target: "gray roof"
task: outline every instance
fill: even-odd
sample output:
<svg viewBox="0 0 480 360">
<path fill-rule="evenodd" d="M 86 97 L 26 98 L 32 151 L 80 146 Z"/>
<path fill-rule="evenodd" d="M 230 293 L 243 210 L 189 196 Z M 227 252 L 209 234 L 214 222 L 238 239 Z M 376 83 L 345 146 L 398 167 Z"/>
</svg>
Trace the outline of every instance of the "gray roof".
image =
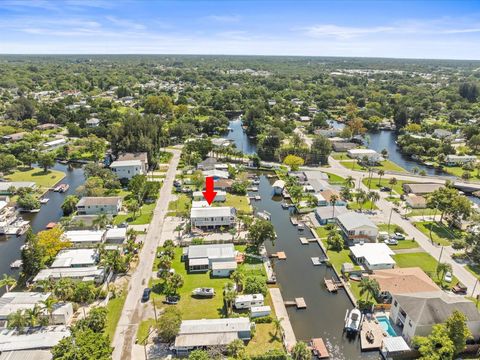
<svg viewBox="0 0 480 360">
<path fill-rule="evenodd" d="M 21 350 L 19 351 L 9 351 L 3 352 L 0 356 L 0 360 L 51 360 L 53 357 L 52 353 L 48 350 Z"/>
<path fill-rule="evenodd" d="M 243 317 L 237 318 L 208 319 L 194 320 L 186 320 L 182 321 L 180 328 L 179 334 L 197 334 L 220 333 L 247 331 L 250 331 L 251 325 L 249 318 Z"/>
<path fill-rule="evenodd" d="M 323 207 L 318 207 L 315 211 L 317 216 L 321 218 L 322 219 L 329 219 L 338 217 L 340 215 L 345 213 L 349 211 L 345 206 L 335 206 L 335 209 L 331 206 L 321 206 Z"/>
<path fill-rule="evenodd" d="M 110 165 L 111 168 L 123 167 L 134 166 L 142 166 L 143 162 L 140 160 L 119 160 L 112 162 Z"/>
<path fill-rule="evenodd" d="M 431 183 L 414 183 L 410 184 L 403 184 L 404 190 L 405 188 L 407 192 L 411 192 L 417 194 L 425 194 L 430 193 L 440 188 L 443 188 L 444 186 L 443 184 Z"/>
<path fill-rule="evenodd" d="M 82 197 L 78 203 L 77 202 L 77 206 L 83 206 L 102 205 L 115 205 L 115 206 L 123 199 L 120 197 Z"/>
<path fill-rule="evenodd" d="M 344 226 L 347 231 L 354 230 L 359 227 L 364 226 L 374 228 L 378 228 L 366 215 L 359 213 L 349 211 L 341 215 L 337 216 L 337 220 Z"/>
<path fill-rule="evenodd" d="M 9 330 L 5 329 L 0 332 L 0 352 L 21 350 L 44 349 L 48 349 L 58 344 L 59 341 L 65 337 L 70 336 L 70 330 L 65 326 L 48 326 L 50 327 L 35 328 L 37 329 L 30 328 L 28 333 L 20 334 L 13 330 Z"/>
<path fill-rule="evenodd" d="M 216 217 L 229 217 L 234 215 L 234 209 L 230 207 L 208 207 L 206 208 L 192 208 L 191 211 L 191 218 Z"/>
<path fill-rule="evenodd" d="M 147 162 L 148 157 L 146 152 L 139 152 L 137 153 L 127 153 L 119 154 L 117 160 L 118 161 L 138 160 L 140 160 L 143 162 Z"/>
<path fill-rule="evenodd" d="M 480 314 L 476 308 L 475 304 L 471 301 L 461 296 L 447 294 L 442 291 L 436 291 L 434 292 L 425 292 L 401 295 L 394 295 L 400 306 L 417 325 L 432 325 L 444 322 L 452 313 L 455 309 L 461 312 L 467 317 L 468 321 L 480 321 Z"/>
<path fill-rule="evenodd" d="M 212 244 L 210 245 L 192 245 L 188 247 L 188 258 L 191 259 L 199 258 L 220 259 L 230 259 L 235 257 L 235 250 L 233 244 Z"/>
<path fill-rule="evenodd" d="M 19 310 L 32 309 L 35 305 L 39 304 L 43 301 L 50 297 L 51 293 L 27 292 L 9 292 L 2 295 L 0 299 L 0 318 L 7 318 L 10 314 L 14 313 Z"/>
</svg>

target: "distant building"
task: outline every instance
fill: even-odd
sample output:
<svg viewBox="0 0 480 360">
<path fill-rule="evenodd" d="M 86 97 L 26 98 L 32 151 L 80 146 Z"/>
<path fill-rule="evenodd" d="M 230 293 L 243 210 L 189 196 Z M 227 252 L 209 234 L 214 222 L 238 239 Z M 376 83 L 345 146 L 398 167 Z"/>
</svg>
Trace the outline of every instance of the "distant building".
<svg viewBox="0 0 480 360">
<path fill-rule="evenodd" d="M 412 208 L 413 209 L 422 209 L 427 207 L 427 202 L 425 197 L 418 195 L 410 193 L 405 196 L 405 201 L 408 207 Z"/>
<path fill-rule="evenodd" d="M 225 202 L 226 200 L 226 192 L 221 190 L 218 190 L 214 200 L 214 202 Z M 201 191 L 197 191 L 193 192 L 193 199 L 196 201 L 200 201 L 204 200 L 203 192 Z"/>
<path fill-rule="evenodd" d="M 215 169 L 215 166 L 218 162 L 219 161 L 215 158 L 209 157 L 199 163 L 198 162 L 197 169 L 202 170 L 211 170 Z"/>
<path fill-rule="evenodd" d="M 51 349 L 56 345 L 64 338 L 70 336 L 70 330 L 65 326 L 49 326 L 45 327 L 28 328 L 28 332 L 20 333 L 15 330 L 5 329 L 0 331 L 0 352 L 2 353 L 10 351 L 16 352 L 17 351 L 32 350 Z"/>
<path fill-rule="evenodd" d="M 57 147 L 63 145 L 67 143 L 67 140 L 64 138 L 59 138 L 61 139 L 57 139 L 50 141 L 44 143 L 43 146 L 47 148 Z"/>
<path fill-rule="evenodd" d="M 69 278 L 75 281 L 91 281 L 99 284 L 103 283 L 106 274 L 105 269 L 94 266 L 89 267 L 69 268 L 51 268 L 43 269 L 34 277 L 33 282 L 36 283 L 40 281 L 52 279 L 53 280 L 58 280 L 64 278 Z"/>
<path fill-rule="evenodd" d="M 41 124 L 36 126 L 36 129 L 41 130 L 50 130 L 59 128 L 59 125 L 52 123 L 44 123 L 46 124 Z"/>
<path fill-rule="evenodd" d="M 342 231 L 344 236 L 350 243 L 369 242 L 375 242 L 378 235 L 378 228 L 366 215 L 353 212 L 347 212 L 336 217 L 337 223 Z"/>
<path fill-rule="evenodd" d="M 59 252 L 52 263 L 51 268 L 76 268 L 91 267 L 98 263 L 99 257 L 97 249 L 64 249 Z"/>
<path fill-rule="evenodd" d="M 22 188 L 28 188 L 34 191 L 37 187 L 35 183 L 36 182 L 26 182 L 6 181 L 0 181 L 0 195 L 11 195 L 19 189 Z"/>
<path fill-rule="evenodd" d="M 207 229 L 213 229 L 221 227 L 230 227 L 235 225 L 236 219 L 236 212 L 235 208 L 229 207 L 210 207 L 208 208 L 192 208 L 191 211 L 190 218 L 192 227 L 202 228 Z"/>
<path fill-rule="evenodd" d="M 213 268 L 214 263 L 225 263 L 230 266 L 228 270 L 236 270 L 236 253 L 233 244 L 212 244 L 210 245 L 191 245 L 184 249 L 183 256 L 187 263 L 189 272 L 204 272 Z M 235 263 L 235 266 L 230 263 Z"/>
<path fill-rule="evenodd" d="M 405 193 L 408 194 L 425 195 L 434 192 L 434 191 L 444 187 L 444 185 L 443 184 L 431 183 L 414 183 L 410 184 L 403 184 L 402 187 Z"/>
<path fill-rule="evenodd" d="M 99 126 L 100 124 L 100 119 L 96 118 L 91 118 L 87 120 L 86 119 L 86 123 L 87 127 L 94 128 Z"/>
<path fill-rule="evenodd" d="M 143 174 L 145 174 L 148 172 L 149 166 L 148 160 L 148 156 L 147 152 L 138 152 L 134 153 L 123 153 L 119 154 L 116 160 L 119 161 L 125 161 L 138 160 L 141 162 L 143 170 Z"/>
<path fill-rule="evenodd" d="M 79 201 L 76 206 L 77 212 L 80 215 L 91 215 L 104 214 L 117 215 L 122 207 L 122 197 L 82 197 Z"/>
<path fill-rule="evenodd" d="M 463 165 L 468 163 L 472 163 L 477 161 L 477 157 L 473 155 L 447 155 L 445 159 L 445 162 L 447 166 L 452 166 Z"/>
<path fill-rule="evenodd" d="M 122 161 L 117 160 L 110 164 L 110 169 L 116 174 L 119 179 L 127 179 L 129 180 L 136 175 L 145 175 L 146 173 L 144 166 L 141 160 L 120 160 Z"/>
<path fill-rule="evenodd" d="M 356 264 L 362 265 L 368 270 L 393 269 L 396 263 L 392 257 L 395 253 L 384 243 L 365 243 L 363 244 L 357 244 L 349 248 L 352 258 L 358 263 Z"/>
<path fill-rule="evenodd" d="M 349 149 L 351 150 L 347 150 L 347 152 L 348 156 L 359 161 L 363 161 L 364 158 L 367 158 L 367 160 L 370 164 L 374 164 L 379 163 L 379 162 L 384 160 L 382 156 L 374 150 L 370 149 Z"/>
<path fill-rule="evenodd" d="M 12 134 L 6 135 L 5 135 L 1 138 L 6 142 L 14 142 L 22 140 L 28 133 L 26 132 L 21 132 Z"/>
<path fill-rule="evenodd" d="M 187 355 L 191 351 L 197 349 L 202 349 L 212 347 L 226 346 L 235 340 L 239 339 L 246 341 L 251 340 L 251 330 L 254 325 L 250 321 L 248 317 L 240 317 L 238 318 L 206 319 L 198 320 L 186 320 L 182 321 L 179 332 L 175 340 L 174 346 L 177 356 Z"/>
<path fill-rule="evenodd" d="M 435 129 L 432 134 L 433 136 L 439 139 L 443 139 L 452 136 L 452 132 L 449 131 L 444 129 Z"/>
<path fill-rule="evenodd" d="M 73 247 L 80 248 L 85 248 L 96 247 L 101 244 L 105 241 L 105 230 L 69 230 L 71 231 L 66 231 L 63 235 L 65 239 L 72 243 Z"/>
<path fill-rule="evenodd" d="M 480 315 L 474 302 L 462 296 L 450 295 L 442 291 L 435 291 L 431 292 L 423 292 L 408 294 L 393 294 L 392 305 L 390 312 L 390 318 L 396 326 L 402 329 L 402 335 L 408 343 L 416 336 L 426 336 L 431 333 L 433 325 L 439 324 L 445 322 L 448 317 L 451 316 L 454 310 L 458 310 L 465 315 L 467 319 L 466 323 L 474 338 L 478 338 L 480 334 Z"/>
<path fill-rule="evenodd" d="M 219 169 L 214 169 L 212 170 L 205 170 L 203 171 L 203 175 L 206 177 L 212 177 L 215 179 L 213 180 L 223 179 L 227 179 L 229 178 L 229 174 L 228 171 L 218 170 Z"/>
</svg>

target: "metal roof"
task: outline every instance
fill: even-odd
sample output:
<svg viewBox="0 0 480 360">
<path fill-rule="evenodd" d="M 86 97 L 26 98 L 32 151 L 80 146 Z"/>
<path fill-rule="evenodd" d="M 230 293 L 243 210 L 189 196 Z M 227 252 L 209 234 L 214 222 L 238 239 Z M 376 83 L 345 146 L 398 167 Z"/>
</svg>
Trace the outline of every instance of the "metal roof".
<svg viewBox="0 0 480 360">
<path fill-rule="evenodd" d="M 207 258 L 211 260 L 224 259 L 235 259 L 235 250 L 233 244 L 212 244 L 210 245 L 192 245 L 188 247 L 188 256 L 189 260 L 197 258 Z"/>
<path fill-rule="evenodd" d="M 360 227 L 364 226 L 377 229 L 377 227 L 366 215 L 350 211 L 343 214 L 337 216 L 337 220 L 348 230 L 354 230 Z"/>
<path fill-rule="evenodd" d="M 192 208 L 191 211 L 191 218 L 217 217 L 229 217 L 233 215 L 233 212 L 231 207 L 208 207 L 206 208 Z"/>
</svg>

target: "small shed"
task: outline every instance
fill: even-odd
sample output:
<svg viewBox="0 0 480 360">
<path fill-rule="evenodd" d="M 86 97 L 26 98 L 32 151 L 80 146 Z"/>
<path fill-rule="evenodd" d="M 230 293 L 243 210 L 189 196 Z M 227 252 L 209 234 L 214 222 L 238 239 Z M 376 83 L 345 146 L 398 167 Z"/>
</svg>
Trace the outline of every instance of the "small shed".
<svg viewBox="0 0 480 360">
<path fill-rule="evenodd" d="M 268 316 L 271 314 L 271 310 L 270 306 L 252 306 L 250 309 L 251 312 L 250 315 L 251 318 L 255 318 Z"/>
<path fill-rule="evenodd" d="M 237 265 L 236 261 L 227 261 L 225 262 L 213 262 L 211 267 L 212 269 L 212 276 L 215 277 L 229 277 L 231 273 L 237 269 Z"/>
</svg>

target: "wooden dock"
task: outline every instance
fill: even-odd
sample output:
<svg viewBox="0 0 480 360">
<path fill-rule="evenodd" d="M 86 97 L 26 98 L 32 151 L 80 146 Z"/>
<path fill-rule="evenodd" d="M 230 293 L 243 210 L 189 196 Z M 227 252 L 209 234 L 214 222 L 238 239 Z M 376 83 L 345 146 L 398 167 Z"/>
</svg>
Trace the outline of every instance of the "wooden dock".
<svg viewBox="0 0 480 360">
<path fill-rule="evenodd" d="M 292 224 L 292 225 L 297 226 L 298 226 L 298 222 L 297 218 L 291 217 L 290 220 Z"/>
<path fill-rule="evenodd" d="M 297 342 L 286 308 L 284 304 L 284 301 L 279 288 L 269 288 L 269 290 L 275 311 L 276 317 L 281 320 L 281 324 L 283 336 L 284 344 L 286 349 L 290 350 Z"/>
<path fill-rule="evenodd" d="M 336 281 L 332 279 L 328 279 L 324 278 L 324 283 L 328 291 L 332 293 L 333 292 L 337 292 L 339 288 L 343 288 L 343 283 L 340 281 Z"/>
<path fill-rule="evenodd" d="M 316 358 L 321 359 L 329 358 L 330 356 L 324 342 L 322 338 L 312 338 L 309 344 L 311 350 L 316 357 Z"/>
<path fill-rule="evenodd" d="M 296 298 L 292 301 L 284 301 L 284 305 L 289 307 L 290 306 L 294 306 L 298 309 L 306 309 L 307 307 L 306 303 L 304 299 L 305 298 Z"/>
<path fill-rule="evenodd" d="M 318 241 L 314 238 L 311 238 L 309 239 L 305 237 L 300 237 L 299 239 L 302 245 L 307 245 L 311 242 L 315 242 Z"/>
<path fill-rule="evenodd" d="M 280 260 L 286 260 L 287 258 L 286 254 L 284 253 L 286 252 L 280 251 L 275 253 L 274 253 L 270 255 L 270 257 L 279 259 Z"/>
<path fill-rule="evenodd" d="M 379 323 L 372 319 L 367 319 L 365 318 L 362 324 L 360 333 L 361 347 L 362 351 L 378 350 L 382 347 L 383 340 L 386 336 L 385 331 Z"/>
</svg>

